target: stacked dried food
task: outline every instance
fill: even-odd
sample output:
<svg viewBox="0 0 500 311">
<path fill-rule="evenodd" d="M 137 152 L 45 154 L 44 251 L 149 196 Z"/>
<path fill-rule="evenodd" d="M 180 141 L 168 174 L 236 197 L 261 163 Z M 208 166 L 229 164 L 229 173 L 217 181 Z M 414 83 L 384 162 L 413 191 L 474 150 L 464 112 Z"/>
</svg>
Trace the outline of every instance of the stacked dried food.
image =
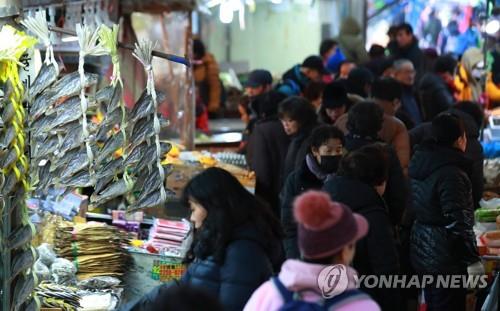
<svg viewBox="0 0 500 311">
<path fill-rule="evenodd" d="M 56 232 L 56 237 L 55 250 L 58 256 L 65 258 L 73 262 L 77 270 L 77 275 L 78 279 L 82 280 L 97 276 L 103 276 L 122 277 L 125 272 L 130 268 L 131 260 L 130 256 L 124 247 L 128 242 L 126 235 L 114 227 L 99 223 L 88 223 L 86 224 L 78 224 L 74 226 L 67 226 L 58 228 Z"/>
<path fill-rule="evenodd" d="M 41 302 L 42 307 L 49 308 L 55 308 L 60 309 L 64 311 L 76 311 L 80 306 L 80 302 L 81 298 L 78 294 L 76 288 L 60 285 L 48 282 L 42 282 L 36 289 L 36 293 Z"/>
</svg>

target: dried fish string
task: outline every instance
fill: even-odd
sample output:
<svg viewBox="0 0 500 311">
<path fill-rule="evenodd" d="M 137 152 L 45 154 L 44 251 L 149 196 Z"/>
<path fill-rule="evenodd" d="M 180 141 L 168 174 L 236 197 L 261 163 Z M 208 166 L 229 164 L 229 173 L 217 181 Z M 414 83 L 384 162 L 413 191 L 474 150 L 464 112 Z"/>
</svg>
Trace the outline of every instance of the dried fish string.
<svg viewBox="0 0 500 311">
<path fill-rule="evenodd" d="M 17 226 L 21 224 L 28 224 L 29 220 L 25 200 L 26 193 L 29 189 L 28 174 L 29 166 L 27 158 L 25 154 L 26 142 L 26 134 L 24 126 L 26 114 L 22 103 L 24 92 L 22 83 L 19 77 L 19 68 L 24 66 L 18 61 L 22 54 L 36 43 L 35 39 L 30 37 L 10 26 L 6 25 L 0 30 L 0 40 L 2 44 L 0 47 L 0 81 L 3 85 L 7 83 L 11 85 L 12 91 L 8 97 L 3 99 L 12 104 L 14 114 L 11 120 L 5 124 L 4 130 L 10 129 L 14 129 L 14 138 L 7 147 L 10 150 L 15 150 L 16 159 L 9 165 L 1 169 L 2 179 L 6 180 L 10 177 L 14 178 L 14 183 L 12 187 L 7 190 L 2 188 L 1 198 L 8 204 L 2 203 L 2 237 L 8 237 L 12 232 L 13 226 Z M 11 300 L 16 307 L 25 301 L 18 301 L 25 298 L 17 296 L 12 290 L 12 283 L 3 280 L 0 290 L 1 294 L 2 308 L 10 309 Z M 3 266 L 1 276 L 6 279 L 11 278 L 10 264 L 11 258 L 10 250 L 1 248 L 2 266 Z M 21 219 L 13 219 L 11 215 L 20 215 Z M 15 208 L 19 213 L 11 213 Z M 15 186 L 20 183 L 23 186 Z M 10 209 L 5 208 L 6 204 Z"/>
<path fill-rule="evenodd" d="M 161 128 L 157 113 L 158 104 L 157 100 L 157 96 L 154 83 L 154 74 L 152 66 L 152 52 L 156 44 L 154 44 L 149 40 L 145 39 L 135 44 L 135 49 L 133 54 L 141 63 L 144 67 L 147 77 L 147 91 L 148 95 L 151 95 L 154 107 L 153 115 L 156 150 L 156 162 L 161 181 L 160 194 L 160 202 L 165 202 L 167 197 L 166 191 L 164 186 L 165 174 L 163 167 L 161 164 L 161 150 L 159 136 Z"/>
<path fill-rule="evenodd" d="M 93 163 L 94 161 L 94 157 L 90 143 L 87 115 L 88 103 L 85 94 L 85 74 L 84 70 L 85 56 L 90 55 L 99 56 L 107 54 L 105 50 L 98 42 L 98 32 L 91 28 L 85 25 L 77 24 L 76 27 L 76 31 L 80 47 L 78 71 L 80 75 L 80 81 L 81 85 L 80 98 L 82 114 L 82 133 L 85 144 L 88 160 L 89 158 L 89 173 L 92 179 L 95 172 Z"/>
<path fill-rule="evenodd" d="M 55 59 L 53 46 L 50 39 L 50 33 L 46 17 L 46 11 L 37 11 L 34 17 L 30 16 L 20 23 L 24 26 L 31 32 L 38 37 L 39 41 L 45 46 L 46 50 L 45 59 L 44 61 L 46 65 L 52 64 L 55 68 L 57 73 L 59 71 L 59 67 L 57 62 Z"/>
<path fill-rule="evenodd" d="M 111 85 L 114 87 L 120 86 L 123 91 L 123 83 L 121 76 L 118 48 L 118 39 L 119 27 L 115 23 L 111 29 L 105 25 L 102 25 L 99 30 L 99 38 L 101 44 L 111 57 L 113 68 L 113 73 L 111 79 Z M 127 141 L 126 129 L 127 127 L 126 110 L 123 99 L 120 98 L 119 102 L 122 115 L 120 127 L 120 131 L 123 137 L 122 157 L 125 161 L 127 157 L 126 151 Z M 132 189 L 134 184 L 128 173 L 127 168 L 124 168 L 123 178 L 127 186 L 127 190 L 129 193 Z"/>
</svg>

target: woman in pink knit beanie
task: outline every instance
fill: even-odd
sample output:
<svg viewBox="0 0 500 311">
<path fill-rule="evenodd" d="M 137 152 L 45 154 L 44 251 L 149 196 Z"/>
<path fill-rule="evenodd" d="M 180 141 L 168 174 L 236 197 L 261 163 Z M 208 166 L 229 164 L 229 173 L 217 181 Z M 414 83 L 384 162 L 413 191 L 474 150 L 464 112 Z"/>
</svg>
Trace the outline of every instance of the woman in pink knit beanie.
<svg viewBox="0 0 500 311">
<path fill-rule="evenodd" d="M 331 200 L 327 193 L 316 191 L 309 191 L 296 198 L 294 205 L 294 215 L 298 225 L 298 242 L 303 260 L 287 260 L 283 265 L 279 276 L 270 280 L 258 288 L 246 305 L 244 311 L 263 311 L 292 310 L 297 309 L 305 304 L 310 304 L 310 307 L 326 310 L 351 311 L 351 310 L 368 311 L 380 310 L 379 306 L 367 295 L 356 288 L 356 271 L 348 266 L 354 257 L 356 242 L 368 233 L 368 223 L 364 217 L 354 213 L 346 206 Z"/>
</svg>

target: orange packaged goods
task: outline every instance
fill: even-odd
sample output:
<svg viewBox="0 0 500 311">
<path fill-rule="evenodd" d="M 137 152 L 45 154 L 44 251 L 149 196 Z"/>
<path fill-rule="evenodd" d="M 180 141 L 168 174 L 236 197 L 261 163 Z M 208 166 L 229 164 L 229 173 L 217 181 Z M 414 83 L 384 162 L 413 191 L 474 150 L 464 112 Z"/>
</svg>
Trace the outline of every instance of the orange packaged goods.
<svg viewBox="0 0 500 311">
<path fill-rule="evenodd" d="M 481 239 L 484 244 L 489 248 L 500 248 L 500 230 L 494 230 L 496 231 L 491 231 L 487 232 L 481 236 Z"/>
</svg>

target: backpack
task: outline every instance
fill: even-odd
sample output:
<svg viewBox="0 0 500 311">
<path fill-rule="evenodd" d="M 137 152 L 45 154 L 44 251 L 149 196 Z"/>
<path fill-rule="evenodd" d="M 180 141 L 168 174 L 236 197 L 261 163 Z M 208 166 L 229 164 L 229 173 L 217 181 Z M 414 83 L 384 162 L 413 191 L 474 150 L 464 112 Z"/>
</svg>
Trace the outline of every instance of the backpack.
<svg viewBox="0 0 500 311">
<path fill-rule="evenodd" d="M 288 290 L 277 277 L 273 277 L 272 280 L 284 300 L 284 304 L 278 311 L 313 311 L 336 310 L 345 305 L 354 301 L 361 300 L 370 299 L 368 295 L 357 289 L 348 290 L 338 295 L 318 303 L 304 301 L 296 298 L 295 292 Z"/>
<path fill-rule="evenodd" d="M 297 82 L 291 79 L 286 79 L 276 86 L 276 90 L 281 93 L 287 96 L 300 96 L 302 92 L 301 87 Z"/>
</svg>

